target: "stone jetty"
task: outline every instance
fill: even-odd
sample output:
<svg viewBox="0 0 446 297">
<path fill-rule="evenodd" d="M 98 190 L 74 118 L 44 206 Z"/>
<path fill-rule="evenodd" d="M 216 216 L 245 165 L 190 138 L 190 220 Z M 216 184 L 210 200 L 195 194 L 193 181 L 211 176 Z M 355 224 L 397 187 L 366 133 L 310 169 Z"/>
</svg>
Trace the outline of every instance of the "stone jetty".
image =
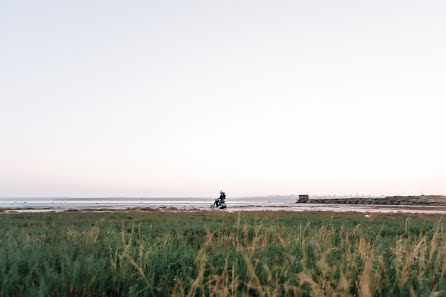
<svg viewBox="0 0 446 297">
<path fill-rule="evenodd" d="M 431 206 L 446 206 L 446 196 L 433 195 L 425 196 L 391 196 L 380 198 L 334 198 L 314 199 L 310 199 L 308 195 L 300 195 L 296 202 L 297 203 L 325 204 L 350 204 L 373 205 L 408 205 Z"/>
</svg>

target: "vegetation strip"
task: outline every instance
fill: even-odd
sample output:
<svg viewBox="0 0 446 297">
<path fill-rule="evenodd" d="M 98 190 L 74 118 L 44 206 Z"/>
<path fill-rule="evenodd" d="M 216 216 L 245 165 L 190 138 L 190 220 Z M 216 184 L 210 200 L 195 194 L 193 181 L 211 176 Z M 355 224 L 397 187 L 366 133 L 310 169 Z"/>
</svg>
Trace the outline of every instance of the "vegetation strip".
<svg viewBox="0 0 446 297">
<path fill-rule="evenodd" d="M 441 296 L 446 294 L 446 243 L 445 224 L 441 217 L 420 216 L 416 217 L 382 215 L 369 217 L 358 214 L 263 212 L 223 213 L 208 212 L 178 213 L 153 211 L 149 212 L 0 214 L 0 296 L 242 296 L 387 296 Z"/>
</svg>

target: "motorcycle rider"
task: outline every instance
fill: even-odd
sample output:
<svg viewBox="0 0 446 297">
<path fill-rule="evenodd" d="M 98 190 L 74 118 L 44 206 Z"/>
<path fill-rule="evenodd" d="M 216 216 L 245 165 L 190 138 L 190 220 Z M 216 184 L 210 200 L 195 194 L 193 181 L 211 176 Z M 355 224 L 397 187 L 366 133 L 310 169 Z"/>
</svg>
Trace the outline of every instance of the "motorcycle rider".
<svg viewBox="0 0 446 297">
<path fill-rule="evenodd" d="M 216 207 L 220 207 L 222 203 L 225 203 L 226 196 L 225 191 L 224 193 L 221 189 L 220 193 L 220 197 L 217 199 L 216 198 L 215 205 Z"/>
<path fill-rule="evenodd" d="M 225 191 L 224 193 L 221 189 L 220 194 L 219 201 L 219 205 L 220 207 L 222 203 L 225 203 L 226 196 Z"/>
</svg>

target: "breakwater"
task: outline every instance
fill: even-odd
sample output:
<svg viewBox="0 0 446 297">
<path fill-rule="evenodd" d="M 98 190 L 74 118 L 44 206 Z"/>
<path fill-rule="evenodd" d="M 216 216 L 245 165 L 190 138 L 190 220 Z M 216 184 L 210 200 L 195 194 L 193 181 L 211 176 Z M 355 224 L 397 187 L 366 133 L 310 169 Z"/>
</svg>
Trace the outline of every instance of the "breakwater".
<svg viewBox="0 0 446 297">
<path fill-rule="evenodd" d="M 390 196 L 382 198 L 338 198 L 316 199 L 308 199 L 305 195 L 301 195 L 296 202 L 297 203 L 327 204 L 349 204 L 372 205 L 408 205 L 431 206 L 446 206 L 446 196 Z"/>
</svg>

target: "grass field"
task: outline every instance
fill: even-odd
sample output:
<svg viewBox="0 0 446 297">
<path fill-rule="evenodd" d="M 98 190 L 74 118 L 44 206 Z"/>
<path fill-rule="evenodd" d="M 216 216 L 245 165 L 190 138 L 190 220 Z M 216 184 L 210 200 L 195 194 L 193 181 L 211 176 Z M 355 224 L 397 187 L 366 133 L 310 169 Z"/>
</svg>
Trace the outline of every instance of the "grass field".
<svg viewBox="0 0 446 297">
<path fill-rule="evenodd" d="M 239 213 L 208 212 L 188 213 L 130 213 L 0 214 L 0 296 L 288 296 L 446 296 L 446 243 L 445 224 L 439 217 L 413 218 L 394 216 L 379 216 L 367 218 L 362 215 L 318 213 L 287 213 L 273 212 Z"/>
</svg>

